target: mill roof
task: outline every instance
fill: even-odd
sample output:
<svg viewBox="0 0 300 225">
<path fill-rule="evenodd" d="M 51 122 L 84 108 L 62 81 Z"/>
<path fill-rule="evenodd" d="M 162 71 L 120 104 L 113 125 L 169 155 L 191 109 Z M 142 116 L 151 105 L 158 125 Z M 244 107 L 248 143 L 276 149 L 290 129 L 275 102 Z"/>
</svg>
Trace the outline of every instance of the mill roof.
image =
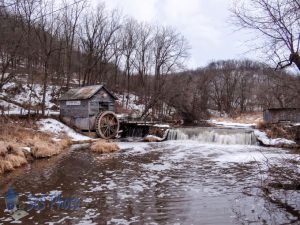
<svg viewBox="0 0 300 225">
<path fill-rule="evenodd" d="M 92 86 L 88 86 L 77 88 L 71 89 L 62 95 L 60 99 L 59 99 L 60 101 L 77 100 L 84 100 L 89 99 L 95 95 L 96 93 L 102 89 L 103 89 L 116 100 L 118 99 L 109 91 L 102 85 L 94 85 Z"/>
</svg>

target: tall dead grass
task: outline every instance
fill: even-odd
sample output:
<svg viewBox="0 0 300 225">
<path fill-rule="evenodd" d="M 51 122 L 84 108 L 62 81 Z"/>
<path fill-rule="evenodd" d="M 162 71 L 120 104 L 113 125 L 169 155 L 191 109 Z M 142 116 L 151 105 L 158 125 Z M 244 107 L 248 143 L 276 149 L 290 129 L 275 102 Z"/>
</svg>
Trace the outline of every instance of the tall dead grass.
<svg viewBox="0 0 300 225">
<path fill-rule="evenodd" d="M 212 116 L 211 118 L 220 122 L 228 122 L 239 123 L 254 124 L 262 120 L 263 116 L 262 112 L 248 112 L 246 113 L 242 113 L 238 115 L 232 117 L 228 117 L 228 118 Z"/>
<path fill-rule="evenodd" d="M 262 121 L 261 121 L 256 124 L 256 128 L 265 132 L 269 138 L 275 139 L 278 138 L 283 138 L 291 140 L 295 140 L 296 137 L 294 136 L 296 135 L 294 131 L 290 128 L 280 124 L 276 124 L 266 123 Z"/>
<path fill-rule="evenodd" d="M 15 141 L 7 141 L 9 142 L 0 141 L 0 174 L 2 173 L 9 172 L 28 163 L 26 157 L 24 153 L 19 146 Z"/>
<path fill-rule="evenodd" d="M 4 157 L 7 153 L 8 152 L 6 143 L 4 141 L 0 141 L 0 157 Z"/>
<path fill-rule="evenodd" d="M 113 143 L 106 142 L 101 140 L 102 141 L 98 141 L 92 144 L 90 148 L 92 152 L 103 154 L 104 153 L 110 153 L 115 152 L 119 150 L 119 148 L 117 144 Z"/>
<path fill-rule="evenodd" d="M 256 123 L 256 128 L 260 130 L 264 130 L 267 126 L 267 124 L 263 121 L 261 120 Z"/>
<path fill-rule="evenodd" d="M 14 168 L 20 167 L 21 166 L 27 164 L 27 160 L 26 160 L 25 156 L 16 155 L 12 154 L 8 154 L 5 156 L 5 160 L 10 162 Z"/>
<path fill-rule="evenodd" d="M 49 134 L 40 132 L 34 121 L 20 120 L 5 118 L 0 117 L 0 127 L 1 125 L 0 134 L 0 174 L 6 172 L 12 171 L 13 169 L 21 166 L 25 164 L 34 157 L 35 158 L 44 158 L 53 156 L 58 154 L 65 149 L 69 147 L 72 143 L 70 139 L 66 136 L 62 137 L 63 139 L 60 141 L 53 141 L 53 137 Z M 20 147 L 31 147 L 31 153 L 24 153 Z"/>
<path fill-rule="evenodd" d="M 36 158 L 46 158 L 59 154 L 61 151 L 57 144 L 50 140 L 50 141 L 41 136 L 36 136 L 29 142 L 31 142 L 32 150 L 32 155 Z"/>
<path fill-rule="evenodd" d="M 65 135 L 61 137 L 61 141 L 59 141 L 59 146 L 61 150 L 64 150 L 70 147 L 73 143 L 73 141 L 66 135 Z"/>
<path fill-rule="evenodd" d="M 69 147 L 72 143 L 71 139 L 66 137 L 60 141 L 56 142 L 52 140 L 52 138 L 47 137 L 49 136 L 39 135 L 30 140 L 32 148 L 32 155 L 36 158 L 46 158 L 57 155 Z"/>
<path fill-rule="evenodd" d="M 8 161 L 3 159 L 0 159 L 0 174 L 7 172 L 13 171 L 14 169 L 14 168 L 11 162 Z"/>
</svg>

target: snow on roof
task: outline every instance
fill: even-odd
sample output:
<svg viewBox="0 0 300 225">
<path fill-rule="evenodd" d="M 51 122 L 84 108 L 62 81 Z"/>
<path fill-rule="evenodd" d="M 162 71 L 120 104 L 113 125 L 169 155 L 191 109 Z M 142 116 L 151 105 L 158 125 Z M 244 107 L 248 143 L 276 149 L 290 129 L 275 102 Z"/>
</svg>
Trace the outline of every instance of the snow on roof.
<svg viewBox="0 0 300 225">
<path fill-rule="evenodd" d="M 64 94 L 62 96 L 60 99 L 61 101 L 72 100 L 85 100 L 90 98 L 103 88 L 115 99 L 117 99 L 114 95 L 107 90 L 103 85 L 94 85 L 92 86 L 88 86 L 77 88 L 71 89 Z"/>
</svg>

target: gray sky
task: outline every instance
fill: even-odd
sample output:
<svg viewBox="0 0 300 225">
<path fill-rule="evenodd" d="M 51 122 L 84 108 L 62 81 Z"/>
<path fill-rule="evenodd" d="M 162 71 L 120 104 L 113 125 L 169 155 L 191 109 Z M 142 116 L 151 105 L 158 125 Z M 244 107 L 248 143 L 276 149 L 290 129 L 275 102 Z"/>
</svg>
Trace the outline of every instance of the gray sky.
<svg viewBox="0 0 300 225">
<path fill-rule="evenodd" d="M 150 23 L 171 26 L 175 28 L 186 37 L 192 48 L 190 52 L 191 56 L 187 64 L 189 68 L 195 68 L 200 66 L 204 66 L 212 60 L 246 58 L 253 58 L 253 54 L 246 53 L 250 46 L 245 46 L 245 42 L 250 38 L 244 33 L 234 31 L 235 28 L 228 23 L 230 13 L 228 10 L 230 6 L 231 0 L 103 0 L 108 8 L 119 8 L 124 14 L 132 17 L 139 21 L 145 21 Z"/>
</svg>

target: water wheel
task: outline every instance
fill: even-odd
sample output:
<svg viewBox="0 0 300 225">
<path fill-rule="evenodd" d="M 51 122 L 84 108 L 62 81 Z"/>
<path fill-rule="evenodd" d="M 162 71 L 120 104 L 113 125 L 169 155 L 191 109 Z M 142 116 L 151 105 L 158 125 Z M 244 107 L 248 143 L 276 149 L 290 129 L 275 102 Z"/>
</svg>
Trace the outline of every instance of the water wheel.
<svg viewBox="0 0 300 225">
<path fill-rule="evenodd" d="M 99 113 L 97 117 L 96 118 L 96 125 L 95 123 L 96 128 L 96 132 L 98 136 L 104 139 L 109 139 L 114 138 L 117 136 L 119 129 L 119 121 L 115 113 L 114 113 L 110 111 L 104 111 L 106 112 Z"/>
</svg>

